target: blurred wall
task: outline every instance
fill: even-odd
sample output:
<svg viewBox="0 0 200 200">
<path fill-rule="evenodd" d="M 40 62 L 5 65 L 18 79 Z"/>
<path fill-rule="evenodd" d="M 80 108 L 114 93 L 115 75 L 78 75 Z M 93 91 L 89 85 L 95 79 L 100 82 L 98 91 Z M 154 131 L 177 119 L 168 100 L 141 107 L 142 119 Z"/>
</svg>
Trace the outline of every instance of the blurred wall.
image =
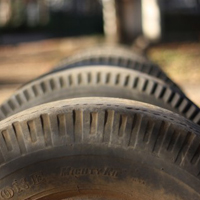
<svg viewBox="0 0 200 200">
<path fill-rule="evenodd" d="M 100 1 L 94 0 L 0 0 L 0 44 L 14 43 L 56 37 L 60 37 L 82 35 L 99 34 L 103 34 L 103 22 L 102 5 Z"/>
</svg>

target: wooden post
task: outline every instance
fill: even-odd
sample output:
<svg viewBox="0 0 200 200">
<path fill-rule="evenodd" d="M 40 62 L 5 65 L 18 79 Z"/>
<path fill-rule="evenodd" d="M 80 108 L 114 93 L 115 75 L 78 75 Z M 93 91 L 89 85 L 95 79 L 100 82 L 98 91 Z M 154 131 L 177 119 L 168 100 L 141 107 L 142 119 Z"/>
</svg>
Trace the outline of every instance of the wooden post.
<svg viewBox="0 0 200 200">
<path fill-rule="evenodd" d="M 114 43 L 118 41 L 117 23 L 116 9 L 115 0 L 102 0 L 103 10 L 104 29 L 104 31 L 106 38 L 108 42 Z"/>
</svg>

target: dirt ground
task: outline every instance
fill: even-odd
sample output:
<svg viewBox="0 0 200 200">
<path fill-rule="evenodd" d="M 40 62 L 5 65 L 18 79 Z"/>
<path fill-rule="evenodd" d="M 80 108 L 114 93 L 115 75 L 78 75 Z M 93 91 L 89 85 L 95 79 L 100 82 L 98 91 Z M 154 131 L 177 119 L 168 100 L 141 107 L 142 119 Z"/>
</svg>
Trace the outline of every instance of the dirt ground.
<svg viewBox="0 0 200 200">
<path fill-rule="evenodd" d="M 39 76 L 53 68 L 61 59 L 74 53 L 82 49 L 99 44 L 104 43 L 104 39 L 100 37 L 82 37 L 80 38 L 72 38 L 48 40 L 31 43 L 27 43 L 11 46 L 0 46 L 0 103 L 1 103 L 12 94 L 15 90 L 26 82 Z M 174 43 L 172 44 L 158 45 L 150 48 L 148 51 L 149 58 L 158 63 L 169 76 L 182 87 L 190 99 L 200 106 L 200 43 Z"/>
<path fill-rule="evenodd" d="M 151 59 L 152 60 L 160 65 L 165 72 L 181 87 L 191 100 L 193 100 L 196 104 L 200 106 L 200 43 L 195 42 L 197 43 L 175 43 L 158 45 L 149 49 L 148 54 L 148 55 Z"/>
</svg>

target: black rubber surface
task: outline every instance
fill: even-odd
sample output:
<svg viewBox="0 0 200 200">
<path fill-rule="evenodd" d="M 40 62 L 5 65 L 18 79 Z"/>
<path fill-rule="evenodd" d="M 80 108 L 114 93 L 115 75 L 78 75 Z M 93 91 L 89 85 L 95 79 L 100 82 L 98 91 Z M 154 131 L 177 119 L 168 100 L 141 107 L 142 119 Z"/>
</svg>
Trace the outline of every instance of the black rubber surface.
<svg viewBox="0 0 200 200">
<path fill-rule="evenodd" d="M 40 79 L 34 81 L 26 85 L 17 91 L 6 101 L 0 106 L 0 120 L 28 108 L 41 104 L 49 102 L 68 98 L 96 96 L 103 97 L 112 97 L 137 100 L 159 106 L 178 113 L 198 124 L 200 124 L 200 109 L 181 93 L 175 91 L 174 87 L 170 87 L 165 83 L 160 80 L 134 70 L 126 69 L 118 67 L 113 67 L 91 66 L 89 67 L 75 68 L 56 73 L 51 74 Z"/>
<path fill-rule="evenodd" d="M 58 66 L 53 70 L 49 73 L 52 73 L 72 68 L 85 66 L 92 65 L 104 65 L 117 66 L 130 69 L 133 69 L 147 74 L 160 79 L 165 82 L 169 85 L 174 87 L 174 88 L 180 92 L 182 92 L 180 88 L 171 79 L 162 71 L 160 67 L 143 56 L 139 55 L 140 54 L 135 53 L 129 49 L 122 46 L 98 46 L 100 47 L 95 47 L 84 50 L 81 51 L 74 55 L 70 56 L 67 58 L 62 60 Z"/>
<path fill-rule="evenodd" d="M 200 183 L 199 177 L 200 171 L 200 131 L 199 126 L 171 112 L 157 107 L 129 100 L 102 98 L 78 98 L 55 102 L 30 109 L 14 115 L 7 119 L 0 122 L 0 199 L 22 200 L 27 199 L 41 200 L 82 199 L 107 199 L 147 200 L 151 199 L 158 200 L 200 200 Z"/>
</svg>

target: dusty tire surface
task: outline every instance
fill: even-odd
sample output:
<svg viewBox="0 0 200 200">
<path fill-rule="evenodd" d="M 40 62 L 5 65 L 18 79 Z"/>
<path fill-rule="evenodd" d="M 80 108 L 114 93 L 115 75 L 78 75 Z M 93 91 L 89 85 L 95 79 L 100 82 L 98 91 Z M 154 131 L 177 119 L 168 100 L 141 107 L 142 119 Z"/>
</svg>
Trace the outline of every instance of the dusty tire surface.
<svg viewBox="0 0 200 200">
<path fill-rule="evenodd" d="M 129 99 L 140 101 L 162 107 L 178 113 L 198 124 L 200 124 L 200 112 L 199 108 L 181 93 L 175 92 L 174 87 L 170 87 L 166 84 L 158 79 L 152 77 L 137 71 L 133 70 L 116 67 L 109 68 L 100 66 L 93 67 L 84 67 L 82 71 L 78 68 L 71 69 L 56 73 L 51 74 L 28 84 L 18 90 L 6 101 L 0 106 L 0 118 L 1 120 L 23 110 L 34 106 L 53 101 L 70 98 L 81 97 L 99 96 L 100 97 L 111 97 Z"/>
<path fill-rule="evenodd" d="M 158 200 L 200 200 L 200 194 L 199 190 L 200 184 L 199 176 L 200 156 L 200 133 L 199 126 L 178 115 L 161 108 L 128 100 L 105 98 L 78 98 L 45 104 L 22 112 L 0 122 L 0 194 L 0 199 L 23 200 L 53 200 L 72 199 L 79 200 L 100 199 L 112 200 L 116 199 L 131 200 L 147 200 L 151 199 Z"/>
<path fill-rule="evenodd" d="M 122 46 L 101 46 L 99 47 L 95 47 L 84 50 L 74 55 L 70 56 L 67 58 L 62 60 L 58 66 L 53 70 L 49 73 L 52 73 L 72 68 L 85 66 L 92 65 L 94 66 L 101 65 L 117 66 L 130 69 L 133 69 L 147 74 L 160 79 L 165 82 L 169 85 L 174 87 L 177 91 L 182 92 L 180 88 L 166 75 L 160 67 L 143 56 L 139 55 L 140 54 L 135 53 L 129 49 Z"/>
</svg>

